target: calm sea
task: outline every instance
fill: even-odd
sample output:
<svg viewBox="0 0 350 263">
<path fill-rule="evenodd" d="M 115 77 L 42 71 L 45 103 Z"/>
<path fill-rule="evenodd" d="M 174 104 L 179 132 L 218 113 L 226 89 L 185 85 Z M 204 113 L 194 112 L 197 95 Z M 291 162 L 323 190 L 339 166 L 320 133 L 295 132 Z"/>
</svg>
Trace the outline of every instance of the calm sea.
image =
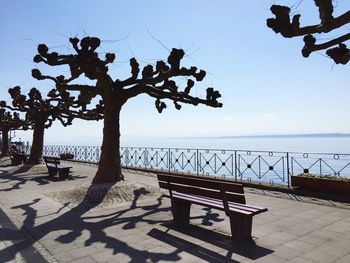
<svg viewBox="0 0 350 263">
<path fill-rule="evenodd" d="M 350 154 L 350 137 L 285 137 L 281 138 L 261 137 L 257 138 L 253 137 L 217 138 L 129 138 L 121 136 L 121 145 L 125 147 L 143 147 L 166 148 L 181 148 L 204 149 L 246 150 L 257 151 L 273 151 L 288 152 L 327 153 Z M 48 141 L 44 145 L 99 146 L 101 145 L 101 140 L 96 140 L 92 141 L 58 142 Z"/>
<path fill-rule="evenodd" d="M 306 137 L 302 138 L 298 137 L 268 138 L 256 138 L 242 137 L 240 138 L 180 138 L 142 139 L 122 139 L 121 142 L 122 146 L 153 147 L 176 148 L 217 149 L 236 150 L 246 150 L 269 151 L 296 152 L 334 153 L 350 154 L 350 137 Z"/>
</svg>

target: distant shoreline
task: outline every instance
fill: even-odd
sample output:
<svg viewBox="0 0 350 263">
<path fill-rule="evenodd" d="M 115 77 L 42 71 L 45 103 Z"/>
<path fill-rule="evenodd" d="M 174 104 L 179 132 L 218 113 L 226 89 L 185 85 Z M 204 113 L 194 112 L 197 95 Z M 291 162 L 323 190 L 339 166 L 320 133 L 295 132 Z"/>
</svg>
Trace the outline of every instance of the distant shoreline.
<svg viewBox="0 0 350 263">
<path fill-rule="evenodd" d="M 183 137 L 171 138 L 174 139 L 230 139 L 261 138 L 344 138 L 349 137 L 350 139 L 350 133 L 320 133 L 316 134 L 290 134 L 270 135 L 245 135 L 225 136 L 214 136 L 194 137 Z"/>
</svg>

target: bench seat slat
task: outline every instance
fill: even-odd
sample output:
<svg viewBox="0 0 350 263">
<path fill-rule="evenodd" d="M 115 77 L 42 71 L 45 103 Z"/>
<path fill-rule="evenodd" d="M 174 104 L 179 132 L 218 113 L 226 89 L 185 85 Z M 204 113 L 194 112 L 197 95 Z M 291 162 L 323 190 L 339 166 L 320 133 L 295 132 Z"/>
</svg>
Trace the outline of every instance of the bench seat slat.
<svg viewBox="0 0 350 263">
<path fill-rule="evenodd" d="M 253 213 L 254 215 L 260 213 L 267 211 L 267 208 L 260 207 L 242 204 L 232 202 L 228 202 L 230 210 L 238 209 L 239 210 L 245 210 L 245 211 Z M 202 204 L 206 204 L 206 202 L 214 203 L 219 205 L 223 207 L 222 202 L 221 200 L 208 198 L 207 197 L 203 197 L 192 195 L 185 194 L 183 193 L 173 192 L 174 197 L 184 197 L 193 198 L 197 200 L 200 200 L 204 203 Z"/>
<path fill-rule="evenodd" d="M 211 206 L 224 211 L 225 210 L 222 201 L 203 197 L 192 195 L 185 194 L 183 193 L 173 192 L 173 198 L 176 198 L 189 201 L 201 205 L 207 206 Z M 251 215 L 251 216 L 267 211 L 267 209 L 265 208 L 260 208 L 258 209 L 248 206 L 236 203 L 228 202 L 229 206 L 229 211 L 234 213 L 238 213 L 246 215 Z"/>
<path fill-rule="evenodd" d="M 243 209 L 249 211 L 250 211 L 255 214 L 261 213 L 267 211 L 267 208 L 259 207 L 253 207 L 249 205 L 245 205 L 243 206 L 239 204 L 229 202 L 229 206 L 231 210 L 231 208 L 236 208 Z"/>
<path fill-rule="evenodd" d="M 222 203 L 221 204 L 216 202 L 208 202 L 210 201 L 206 199 L 194 198 L 194 196 L 176 196 L 175 194 L 174 198 L 178 198 L 179 199 L 188 201 L 195 204 L 202 205 L 209 207 L 215 208 L 220 210 L 224 211 L 224 207 Z M 230 210 L 230 212 L 234 212 L 248 216 L 253 215 L 253 213 L 244 210 L 236 209 Z"/>
<path fill-rule="evenodd" d="M 73 167 L 64 166 L 59 164 L 57 164 L 47 163 L 47 167 L 59 169 L 69 169 Z"/>
<path fill-rule="evenodd" d="M 72 167 L 60 165 L 57 165 L 57 168 L 60 169 L 68 169 L 72 168 Z"/>
</svg>

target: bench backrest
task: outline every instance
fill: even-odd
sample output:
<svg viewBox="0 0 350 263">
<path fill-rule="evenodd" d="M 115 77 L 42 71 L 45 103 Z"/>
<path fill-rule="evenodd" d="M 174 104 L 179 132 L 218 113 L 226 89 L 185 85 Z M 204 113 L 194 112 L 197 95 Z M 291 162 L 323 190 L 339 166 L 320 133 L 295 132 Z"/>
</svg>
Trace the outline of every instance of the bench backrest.
<svg viewBox="0 0 350 263">
<path fill-rule="evenodd" d="M 56 157 L 43 156 L 43 158 L 46 164 L 50 163 L 58 165 L 56 164 L 60 164 L 60 158 Z"/>
<path fill-rule="evenodd" d="M 213 179 L 196 176 L 177 175 L 171 174 L 164 174 L 158 173 L 157 176 L 159 184 L 161 188 L 183 193 L 188 194 L 208 197 L 211 198 L 221 200 L 224 198 L 228 201 L 246 204 L 243 187 L 242 184 L 231 182 L 226 180 L 222 181 L 218 179 Z M 225 196 L 222 195 L 224 191 Z"/>
</svg>

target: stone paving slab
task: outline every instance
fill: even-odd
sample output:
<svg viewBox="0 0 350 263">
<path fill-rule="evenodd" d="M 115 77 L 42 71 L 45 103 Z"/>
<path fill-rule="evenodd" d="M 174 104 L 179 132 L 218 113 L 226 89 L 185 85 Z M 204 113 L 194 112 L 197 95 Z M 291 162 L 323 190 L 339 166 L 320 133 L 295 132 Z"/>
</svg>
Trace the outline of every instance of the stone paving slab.
<svg viewBox="0 0 350 263">
<path fill-rule="evenodd" d="M 270 211 L 253 217 L 253 242 L 234 243 L 230 238 L 229 220 L 223 212 L 194 205 L 191 211 L 191 224 L 185 228 L 173 225 L 169 199 L 162 194 L 142 199 L 136 198 L 131 202 L 106 207 L 67 203 L 51 198 L 52 193 L 74 189 L 79 186 L 90 183 L 97 167 L 73 163 L 73 180 L 59 181 L 48 180 L 44 166 L 26 167 L 10 167 L 1 159 L 0 166 L 0 207 L 12 222 L 16 222 L 19 230 L 30 234 L 25 241 L 32 245 L 37 242 L 43 248 L 42 253 L 49 261 L 64 262 L 270 262 L 350 262 L 350 210 L 348 204 L 338 203 L 304 197 L 293 196 L 255 189 L 246 189 L 247 204 L 267 207 Z M 0 262 L 4 254 L 7 262 L 22 262 L 19 257 L 21 250 L 13 244 L 11 238 L 2 234 L 7 228 L 3 225 L 0 232 Z M 125 172 L 126 182 L 157 186 L 157 180 L 149 174 Z"/>
</svg>

